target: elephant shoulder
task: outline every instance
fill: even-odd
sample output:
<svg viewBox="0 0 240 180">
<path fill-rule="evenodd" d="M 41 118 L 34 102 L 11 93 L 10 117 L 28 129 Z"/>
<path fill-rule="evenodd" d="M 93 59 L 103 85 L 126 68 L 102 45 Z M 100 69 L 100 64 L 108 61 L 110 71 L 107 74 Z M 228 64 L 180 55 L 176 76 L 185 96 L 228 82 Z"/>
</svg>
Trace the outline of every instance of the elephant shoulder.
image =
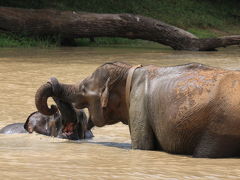
<svg viewBox="0 0 240 180">
<path fill-rule="evenodd" d="M 146 85 L 146 81 L 148 80 L 147 76 L 148 76 L 147 70 L 144 68 L 138 68 L 140 69 L 136 69 L 133 75 L 132 82 L 131 94 L 133 91 L 135 95 L 135 93 L 136 93 L 140 95 L 140 94 L 144 93 L 145 85 Z"/>
</svg>

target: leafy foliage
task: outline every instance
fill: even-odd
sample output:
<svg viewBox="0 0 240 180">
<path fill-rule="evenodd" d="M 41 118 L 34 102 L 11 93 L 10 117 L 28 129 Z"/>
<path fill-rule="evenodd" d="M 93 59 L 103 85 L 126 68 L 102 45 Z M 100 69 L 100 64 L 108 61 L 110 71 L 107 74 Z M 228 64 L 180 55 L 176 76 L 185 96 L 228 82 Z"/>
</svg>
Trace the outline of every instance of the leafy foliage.
<svg viewBox="0 0 240 180">
<path fill-rule="evenodd" d="M 139 14 L 155 18 L 178 27 L 188 30 L 200 37 L 213 37 L 217 35 L 234 34 L 240 34 L 240 4 L 239 0 L 140 0 L 86 0 L 12 0 L 0 0 L 0 6 L 5 6 L 25 8 L 50 8 L 62 10 L 81 11 L 85 12 L 108 13 L 128 13 Z M 111 38 L 97 38 L 95 45 L 104 44 L 112 44 L 116 43 L 118 44 L 125 43 L 129 44 L 131 41 L 120 38 L 115 39 Z M 47 46 L 53 42 L 55 45 L 59 43 L 56 37 L 56 41 L 47 39 L 41 40 L 41 46 L 46 44 Z M 14 40 L 10 40 L 11 46 L 14 45 L 19 46 L 15 43 L 25 44 L 23 40 L 18 41 L 14 38 Z M 95 43 L 90 43 L 86 40 L 78 40 L 79 44 L 86 45 L 93 44 Z M 0 46 L 4 46 L 6 43 L 6 36 L 0 36 L 0 41 L 5 41 L 5 43 L 0 42 Z M 31 44 L 27 39 L 27 44 L 35 45 L 36 38 Z M 133 41 L 134 43 L 138 43 L 141 41 Z"/>
</svg>

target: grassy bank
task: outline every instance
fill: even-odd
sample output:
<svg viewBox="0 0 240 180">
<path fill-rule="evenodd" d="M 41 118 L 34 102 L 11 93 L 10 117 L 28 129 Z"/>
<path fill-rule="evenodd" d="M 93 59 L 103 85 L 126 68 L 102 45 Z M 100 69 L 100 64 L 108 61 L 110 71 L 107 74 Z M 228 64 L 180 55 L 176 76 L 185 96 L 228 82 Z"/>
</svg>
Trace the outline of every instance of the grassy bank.
<svg viewBox="0 0 240 180">
<path fill-rule="evenodd" d="M 81 0 L 54 0 L 50 1 L 46 0 L 0 0 L 0 6 L 5 6 L 27 8 L 52 8 L 62 10 L 68 10 L 103 13 L 128 13 L 139 14 L 155 18 L 165 22 L 187 30 L 201 38 L 233 34 L 240 34 L 240 4 L 238 0 L 170 0 L 124 0 L 87 0 L 89 1 Z M 0 47 L 15 47 L 22 46 L 26 47 L 37 46 L 46 47 L 59 45 L 57 38 L 34 39 L 21 37 L 21 36 L 1 34 L 0 37 Z M 96 43 L 92 43 L 87 39 L 77 39 L 77 45 L 92 46 L 104 46 L 116 44 L 141 45 L 147 43 L 147 42 L 139 40 L 128 40 L 120 38 L 95 38 Z"/>
</svg>

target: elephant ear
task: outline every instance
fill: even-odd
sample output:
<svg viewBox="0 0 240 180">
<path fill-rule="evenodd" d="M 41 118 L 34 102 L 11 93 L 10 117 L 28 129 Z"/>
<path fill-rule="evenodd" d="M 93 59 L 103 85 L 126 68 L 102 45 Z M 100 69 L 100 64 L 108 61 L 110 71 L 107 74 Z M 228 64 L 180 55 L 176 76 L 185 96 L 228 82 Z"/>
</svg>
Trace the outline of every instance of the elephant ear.
<svg viewBox="0 0 240 180">
<path fill-rule="evenodd" d="M 109 85 L 110 77 L 109 77 L 106 82 L 105 84 L 105 88 L 103 90 L 101 95 L 101 99 L 99 100 L 101 100 L 101 104 L 102 108 L 103 108 L 107 107 L 109 96 Z"/>
<path fill-rule="evenodd" d="M 28 117 L 25 123 L 24 124 L 24 129 L 28 131 L 28 127 L 30 119 L 34 114 L 38 113 L 38 111 L 34 111 L 36 112 L 31 113 Z"/>
</svg>

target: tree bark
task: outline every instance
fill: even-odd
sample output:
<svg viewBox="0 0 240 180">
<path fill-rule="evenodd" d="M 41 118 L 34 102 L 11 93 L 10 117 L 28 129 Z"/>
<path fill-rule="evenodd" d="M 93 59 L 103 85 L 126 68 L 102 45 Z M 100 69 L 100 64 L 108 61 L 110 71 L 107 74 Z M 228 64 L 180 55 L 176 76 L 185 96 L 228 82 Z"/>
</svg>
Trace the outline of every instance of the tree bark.
<svg viewBox="0 0 240 180">
<path fill-rule="evenodd" d="M 44 9 L 41 10 L 13 8 L 0 7 L 0 31 L 10 32 L 30 36 L 59 36 L 63 39 L 70 40 L 76 38 L 81 38 L 86 37 L 90 38 L 97 37 L 120 37 L 132 39 L 140 39 L 152 41 L 169 46 L 176 50 L 192 50 L 201 51 L 212 50 L 219 47 L 224 47 L 232 45 L 240 45 L 240 35 L 230 36 L 215 38 L 209 38 L 199 39 L 194 35 L 184 30 L 151 18 L 139 15 L 127 14 L 104 14 L 86 13 L 71 11 L 63 11 Z"/>
</svg>

